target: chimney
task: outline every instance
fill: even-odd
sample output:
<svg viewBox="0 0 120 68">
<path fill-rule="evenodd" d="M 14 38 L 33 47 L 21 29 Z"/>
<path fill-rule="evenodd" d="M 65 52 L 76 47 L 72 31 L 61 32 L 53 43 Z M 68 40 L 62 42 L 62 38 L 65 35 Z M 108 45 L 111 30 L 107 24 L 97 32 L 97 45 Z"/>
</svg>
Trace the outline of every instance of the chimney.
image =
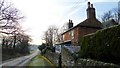
<svg viewBox="0 0 120 68">
<path fill-rule="evenodd" d="M 92 17 L 92 19 L 96 19 L 95 8 L 92 6 L 94 5 L 89 2 L 88 3 L 88 7 L 86 11 L 87 11 L 87 19 L 91 19 Z"/>
<path fill-rule="evenodd" d="M 69 19 L 68 25 L 68 29 L 72 28 L 73 27 L 73 23 L 72 20 Z"/>
</svg>

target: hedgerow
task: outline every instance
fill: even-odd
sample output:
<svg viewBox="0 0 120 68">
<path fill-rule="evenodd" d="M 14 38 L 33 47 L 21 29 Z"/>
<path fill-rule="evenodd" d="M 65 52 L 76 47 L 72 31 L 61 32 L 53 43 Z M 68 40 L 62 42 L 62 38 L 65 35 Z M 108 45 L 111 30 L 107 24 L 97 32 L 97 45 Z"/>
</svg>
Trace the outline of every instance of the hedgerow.
<svg viewBox="0 0 120 68">
<path fill-rule="evenodd" d="M 97 31 L 96 33 L 90 34 L 85 36 L 80 39 L 80 47 L 81 45 L 80 56 L 82 58 L 89 58 L 102 61 L 106 62 L 115 63 L 119 64 L 120 62 L 120 25 L 116 25 L 118 26 L 111 27 Z"/>
</svg>

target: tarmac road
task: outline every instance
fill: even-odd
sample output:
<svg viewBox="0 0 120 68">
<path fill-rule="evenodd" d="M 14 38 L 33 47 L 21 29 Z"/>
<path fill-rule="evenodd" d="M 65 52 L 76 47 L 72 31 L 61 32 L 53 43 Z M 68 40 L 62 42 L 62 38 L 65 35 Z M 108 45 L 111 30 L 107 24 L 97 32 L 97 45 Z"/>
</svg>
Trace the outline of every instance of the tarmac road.
<svg viewBox="0 0 120 68">
<path fill-rule="evenodd" d="M 29 55 L 17 58 L 8 60 L 4 62 L 1 64 L 0 63 L 0 68 L 3 67 L 8 66 L 12 67 L 10 66 L 26 66 L 27 63 L 33 58 L 37 55 L 39 55 L 37 54 L 41 52 L 37 49 L 35 52 Z"/>
</svg>

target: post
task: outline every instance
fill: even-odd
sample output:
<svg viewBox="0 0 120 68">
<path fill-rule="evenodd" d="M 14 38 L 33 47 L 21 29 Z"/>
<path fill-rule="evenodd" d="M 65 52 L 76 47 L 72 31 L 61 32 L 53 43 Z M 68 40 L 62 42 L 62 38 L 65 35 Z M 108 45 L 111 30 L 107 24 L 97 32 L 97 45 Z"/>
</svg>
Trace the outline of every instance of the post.
<svg viewBox="0 0 120 68">
<path fill-rule="evenodd" d="M 59 60 L 58 64 L 58 68 L 62 68 L 62 61 L 61 52 L 59 55 L 59 59 L 58 62 Z"/>
<path fill-rule="evenodd" d="M 59 51 L 60 49 L 59 54 L 58 62 L 59 60 L 58 64 L 58 68 L 62 68 L 62 54 L 61 56 L 62 49 L 61 51 L 62 48 L 61 47 L 63 46 L 59 45 L 59 49 L 60 47 Z"/>
</svg>

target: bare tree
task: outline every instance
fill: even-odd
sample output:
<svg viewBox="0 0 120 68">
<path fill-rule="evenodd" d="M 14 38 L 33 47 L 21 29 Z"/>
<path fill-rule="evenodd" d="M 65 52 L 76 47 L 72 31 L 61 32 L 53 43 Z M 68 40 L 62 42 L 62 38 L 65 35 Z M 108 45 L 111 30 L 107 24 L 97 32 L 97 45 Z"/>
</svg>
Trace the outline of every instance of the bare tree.
<svg viewBox="0 0 120 68">
<path fill-rule="evenodd" d="M 17 39 L 16 35 L 19 34 L 23 34 L 24 31 L 20 29 L 22 29 L 20 25 L 20 21 L 23 17 L 19 10 L 14 7 L 10 4 L 7 4 L 9 3 L 4 0 L 1 0 L 0 3 L 0 33 L 7 34 L 8 36 L 8 41 L 10 37 L 11 41 L 12 39 L 11 45 L 13 41 L 14 44 L 13 45 L 14 48 L 17 40 Z"/>
<path fill-rule="evenodd" d="M 0 3 L 0 33 L 9 34 L 14 34 L 15 32 L 19 32 L 21 27 L 20 28 L 20 24 L 19 21 L 24 17 L 22 16 L 21 15 L 21 14 L 19 10 L 15 8 L 11 5 L 8 5 L 6 1 L 5 3 L 5 0 L 1 0 Z"/>
<path fill-rule="evenodd" d="M 120 8 L 116 8 L 114 9 L 113 10 L 114 14 L 113 15 L 116 22 L 120 23 Z"/>
<path fill-rule="evenodd" d="M 105 22 L 113 18 L 112 12 L 110 11 L 109 11 L 105 13 L 100 17 L 103 23 L 104 22 Z"/>
<path fill-rule="evenodd" d="M 58 29 L 59 31 L 58 27 L 57 27 L 53 25 L 51 26 L 49 26 L 49 27 L 45 33 L 44 34 L 44 38 L 43 38 L 46 42 L 46 44 L 50 45 L 57 44 L 55 43 L 59 42 L 59 36 Z"/>
<path fill-rule="evenodd" d="M 30 37 L 27 35 L 26 34 L 18 34 L 16 35 L 16 39 L 14 39 L 14 36 L 6 36 L 6 37 L 4 37 L 3 41 L 2 41 L 2 54 L 3 56 L 6 56 L 6 57 L 3 57 L 2 60 L 7 59 L 7 57 L 14 57 L 17 56 L 18 54 L 25 55 L 25 54 L 29 54 L 29 48 L 28 47 L 29 46 L 29 43 L 28 42 L 30 41 Z M 15 43 L 14 40 L 16 40 Z M 10 56 L 8 56 L 9 54 Z M 11 55 L 12 54 L 12 55 Z M 7 56 L 6 55 L 7 55 Z"/>
<path fill-rule="evenodd" d="M 7 35 L 3 37 L 2 44 L 2 52 L 5 52 L 2 54 L 6 54 L 9 55 L 10 53 L 16 55 L 17 52 L 22 53 L 22 54 L 26 52 L 26 49 L 28 53 L 28 45 L 29 45 L 28 43 L 30 39 L 30 37 L 23 32 L 25 31 L 23 31 L 20 23 L 23 18 L 24 18 L 19 10 L 11 5 L 12 4 L 8 4 L 8 2 L 5 2 L 8 0 L 0 0 L 0 34 Z"/>
<path fill-rule="evenodd" d="M 100 18 L 102 22 L 105 22 L 109 20 L 114 19 L 118 24 L 120 21 L 120 8 L 115 8 L 111 10 L 110 10 L 102 15 Z"/>
</svg>

